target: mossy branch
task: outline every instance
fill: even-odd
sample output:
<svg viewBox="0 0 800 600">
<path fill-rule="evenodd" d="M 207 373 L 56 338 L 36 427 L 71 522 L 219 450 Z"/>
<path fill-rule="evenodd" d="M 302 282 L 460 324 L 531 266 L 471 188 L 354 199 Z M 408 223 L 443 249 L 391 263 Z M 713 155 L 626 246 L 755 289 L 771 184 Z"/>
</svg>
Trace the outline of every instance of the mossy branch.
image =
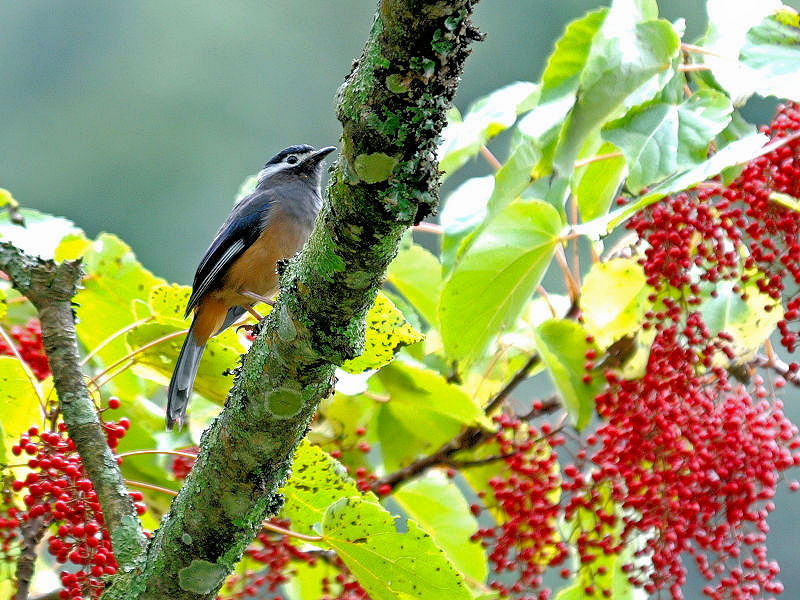
<svg viewBox="0 0 800 600">
<path fill-rule="evenodd" d="M 80 261 L 57 263 L 27 255 L 11 244 L 3 242 L 0 246 L 0 269 L 8 275 L 14 287 L 29 299 L 39 313 L 44 348 L 50 365 L 63 419 L 100 501 L 105 521 L 110 531 L 114 552 L 121 570 L 129 571 L 135 568 L 142 556 L 147 543 L 133 503 L 123 482 L 119 467 L 108 444 L 87 388 L 80 365 L 72 302 L 82 275 Z"/>
</svg>

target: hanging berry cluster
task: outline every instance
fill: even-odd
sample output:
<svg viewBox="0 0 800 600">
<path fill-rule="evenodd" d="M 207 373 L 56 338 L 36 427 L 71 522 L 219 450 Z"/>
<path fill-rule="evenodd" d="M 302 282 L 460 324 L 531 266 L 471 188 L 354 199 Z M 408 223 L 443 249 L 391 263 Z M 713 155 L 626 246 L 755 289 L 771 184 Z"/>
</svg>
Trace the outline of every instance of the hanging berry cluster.
<svg viewBox="0 0 800 600">
<path fill-rule="evenodd" d="M 21 357 L 27 364 L 36 377 L 40 380 L 47 378 L 50 374 L 49 364 L 43 347 L 40 323 L 37 319 L 31 318 L 25 326 L 15 325 L 11 327 L 10 336 L 16 342 L 15 346 Z M 14 355 L 13 349 L 0 337 L 0 355 Z"/>
<path fill-rule="evenodd" d="M 81 459 L 67 433 L 65 425 L 61 422 L 55 431 L 40 431 L 35 427 L 29 428 L 12 448 L 12 454 L 19 457 L 28 456 L 27 465 L 29 470 L 24 477 L 13 481 L 12 489 L 23 496 L 24 509 L 20 509 L 12 505 L 5 506 L 8 518 L 0 519 L 0 527 L 7 532 L 15 532 L 24 524 L 37 519 L 53 533 L 47 538 L 47 549 L 57 562 L 66 566 L 60 571 L 62 588 L 59 593 L 60 599 L 87 600 L 98 598 L 104 587 L 103 577 L 116 573 L 117 566 L 99 502 L 91 482 L 86 476 Z M 124 417 L 117 422 L 104 422 L 109 447 L 115 448 L 131 423 Z M 138 513 L 143 514 L 145 509 L 140 492 L 130 492 Z"/>
<path fill-rule="evenodd" d="M 605 566 L 593 567 L 600 557 L 618 555 L 624 548 L 639 548 L 630 562 L 622 567 L 631 582 L 652 595 L 666 589 L 674 600 L 681 599 L 688 567 L 692 562 L 709 582 L 703 593 L 710 598 L 753 598 L 782 592 L 778 565 L 768 557 L 766 548 L 767 516 L 775 508 L 772 499 L 785 470 L 800 465 L 798 430 L 786 417 L 773 391 L 786 383 L 781 377 L 769 384 L 757 373 L 746 384 L 733 379 L 721 365 L 737 359 L 733 338 L 724 331 L 711 333 L 699 310 L 704 295 L 717 296 L 716 288 L 724 282 L 745 300 L 755 293 L 767 312 L 784 302 L 784 317 L 779 326 L 782 344 L 791 352 L 797 347 L 797 324 L 800 311 L 800 212 L 787 204 L 800 196 L 800 108 L 787 104 L 764 132 L 785 143 L 749 164 L 730 186 L 708 181 L 693 192 L 673 195 L 632 217 L 627 227 L 637 234 L 652 305 L 642 329 L 654 338 L 643 377 L 629 381 L 608 370 L 605 388 L 595 402 L 603 423 L 581 441 L 569 464 L 561 459 L 561 474 L 554 473 L 561 437 L 548 436 L 547 422 L 534 428 L 504 415 L 495 441 L 505 454 L 503 474 L 490 479 L 491 495 L 472 507 L 475 514 L 491 508 L 497 525 L 482 528 L 472 537 L 487 546 L 496 581 L 491 585 L 505 597 L 549 599 L 550 591 L 541 587 L 544 571 L 558 566 L 564 579 L 576 574 L 563 566 L 568 554 L 566 540 L 574 547 L 580 569 L 581 593 L 586 597 L 611 597 L 611 588 L 602 585 Z M 589 373 L 595 366 L 596 352 L 586 355 Z"/>
</svg>

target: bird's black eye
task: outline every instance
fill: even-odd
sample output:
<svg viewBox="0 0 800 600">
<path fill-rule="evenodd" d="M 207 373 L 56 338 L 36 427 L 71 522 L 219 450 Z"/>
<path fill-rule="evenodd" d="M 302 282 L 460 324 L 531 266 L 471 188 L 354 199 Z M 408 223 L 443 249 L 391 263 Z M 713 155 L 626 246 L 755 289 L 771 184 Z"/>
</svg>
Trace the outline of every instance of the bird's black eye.
<svg viewBox="0 0 800 600">
<path fill-rule="evenodd" d="M 289 164 L 295 164 L 299 161 L 298 160 L 297 156 L 293 155 L 289 155 L 286 159 L 286 162 Z"/>
</svg>

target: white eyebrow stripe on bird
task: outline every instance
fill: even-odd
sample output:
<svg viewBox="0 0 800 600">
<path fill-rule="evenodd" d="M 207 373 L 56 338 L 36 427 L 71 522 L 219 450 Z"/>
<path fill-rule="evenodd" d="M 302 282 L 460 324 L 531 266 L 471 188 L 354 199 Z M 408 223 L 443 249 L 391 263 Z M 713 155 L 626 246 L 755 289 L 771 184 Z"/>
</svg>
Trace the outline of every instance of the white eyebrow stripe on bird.
<svg viewBox="0 0 800 600">
<path fill-rule="evenodd" d="M 199 298 L 203 295 L 212 284 L 217 275 L 244 249 L 245 245 L 244 241 L 240 238 L 232 243 L 197 288 L 193 295 Z"/>
</svg>

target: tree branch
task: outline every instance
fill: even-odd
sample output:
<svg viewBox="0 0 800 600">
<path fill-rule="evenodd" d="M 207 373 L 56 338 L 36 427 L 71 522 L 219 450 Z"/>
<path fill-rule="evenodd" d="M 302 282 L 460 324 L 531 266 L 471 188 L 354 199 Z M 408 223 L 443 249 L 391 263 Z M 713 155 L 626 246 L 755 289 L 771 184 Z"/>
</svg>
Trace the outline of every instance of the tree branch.
<svg viewBox="0 0 800 600">
<path fill-rule="evenodd" d="M 364 341 L 365 317 L 404 232 L 438 206 L 437 137 L 446 121 L 445 113 L 456 90 L 469 43 L 479 36 L 468 19 L 475 0 L 382 0 L 363 53 L 338 93 L 338 116 L 343 125 L 342 152 L 334 170 L 316 226 L 303 252 L 281 268 L 281 295 L 238 371 L 225 408 L 202 437 L 198 460 L 151 541 L 145 569 L 139 574 L 117 576 L 103 598 L 212 599 L 261 527 L 264 518 L 278 512 L 284 500 L 278 491 L 289 475 L 294 451 L 306 432 L 319 401 L 333 390 L 334 366 L 361 353 Z"/>
<path fill-rule="evenodd" d="M 17 560 L 16 570 L 17 590 L 12 600 L 27 600 L 29 596 L 30 585 L 33 578 L 35 565 L 37 554 L 36 549 L 44 534 L 48 527 L 44 522 L 44 518 L 41 516 L 21 524 L 20 528 L 22 535 L 22 546 L 21 552 Z"/>
<path fill-rule="evenodd" d="M 66 261 L 60 264 L 27 255 L 9 243 L 1 243 L 0 248 L 0 269 L 8 275 L 16 289 L 31 301 L 39 313 L 44 348 L 50 365 L 63 419 L 100 501 L 105 522 L 108 526 L 115 555 L 121 571 L 133 570 L 142 556 L 147 543 L 133 503 L 123 482 L 119 467 L 110 449 L 84 380 L 81 369 L 71 301 L 76 292 L 82 273 L 79 261 Z"/>
</svg>

